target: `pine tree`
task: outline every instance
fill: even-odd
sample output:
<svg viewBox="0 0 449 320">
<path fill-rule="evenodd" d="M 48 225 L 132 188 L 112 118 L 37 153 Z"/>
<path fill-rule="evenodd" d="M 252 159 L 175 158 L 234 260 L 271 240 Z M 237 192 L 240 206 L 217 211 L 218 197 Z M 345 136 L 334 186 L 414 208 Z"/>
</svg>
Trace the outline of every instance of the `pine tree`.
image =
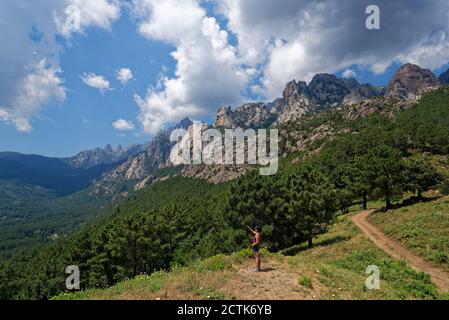
<svg viewBox="0 0 449 320">
<path fill-rule="evenodd" d="M 387 145 L 380 145 L 380 146 L 373 148 L 368 151 L 367 158 L 368 163 L 367 168 L 367 172 L 371 190 L 373 190 L 374 195 L 382 196 L 385 200 L 387 209 L 392 208 L 392 199 L 396 196 L 401 196 L 405 188 L 405 165 L 400 152 L 393 148 Z"/>
<path fill-rule="evenodd" d="M 301 165 L 289 179 L 289 186 L 291 197 L 290 206 L 295 218 L 294 221 L 296 232 L 302 234 L 308 242 L 309 247 L 312 247 L 314 237 L 327 231 L 328 227 L 335 217 L 336 205 L 335 199 L 336 195 L 335 188 L 328 178 L 313 166 L 309 165 Z"/>
<path fill-rule="evenodd" d="M 406 162 L 406 190 L 416 193 L 419 200 L 423 199 L 422 193 L 427 190 L 431 187 L 436 185 L 440 180 L 440 176 L 435 170 L 430 163 L 422 159 L 408 159 Z"/>
<path fill-rule="evenodd" d="M 241 178 L 231 186 L 231 192 L 227 206 L 227 210 L 228 218 L 233 229 L 237 230 L 235 234 L 237 243 L 243 243 L 247 238 L 246 225 L 253 225 L 257 224 L 263 227 L 263 239 L 270 249 L 275 250 L 286 248 L 296 243 L 297 239 L 297 235 L 292 228 L 292 215 L 289 206 L 289 194 L 284 177 L 280 175 L 270 176 L 259 176 L 258 171 L 254 171 Z"/>
</svg>

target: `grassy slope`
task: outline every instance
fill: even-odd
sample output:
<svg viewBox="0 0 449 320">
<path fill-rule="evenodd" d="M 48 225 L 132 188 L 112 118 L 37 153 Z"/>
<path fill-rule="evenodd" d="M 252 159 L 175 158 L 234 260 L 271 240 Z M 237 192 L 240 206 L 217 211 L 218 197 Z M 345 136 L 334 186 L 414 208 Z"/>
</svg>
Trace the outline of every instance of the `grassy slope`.
<svg viewBox="0 0 449 320">
<path fill-rule="evenodd" d="M 449 197 L 445 196 L 433 201 L 414 205 L 383 213 L 379 213 L 372 216 L 371 222 L 380 228 L 389 236 L 399 241 L 412 251 L 423 257 L 437 266 L 449 272 Z"/>
<path fill-rule="evenodd" d="M 367 240 L 350 221 L 350 214 L 339 218 L 328 234 L 319 237 L 314 248 L 310 250 L 300 246 L 293 255 L 287 255 L 262 253 L 265 268 L 272 267 L 272 271 L 260 274 L 252 274 L 244 271 L 252 267 L 251 251 L 247 250 L 228 256 L 218 256 L 197 262 L 189 266 L 175 269 L 169 272 L 159 272 L 148 276 L 144 275 L 118 284 L 108 289 L 94 289 L 72 294 L 64 294 L 54 299 L 251 299 L 255 297 L 263 299 L 283 298 L 300 299 L 430 299 L 441 298 L 427 275 L 413 271 L 404 263 L 393 260 Z M 366 268 L 370 265 L 377 265 L 381 271 L 381 290 L 365 290 Z M 285 283 L 278 282 L 285 278 Z"/>
</svg>

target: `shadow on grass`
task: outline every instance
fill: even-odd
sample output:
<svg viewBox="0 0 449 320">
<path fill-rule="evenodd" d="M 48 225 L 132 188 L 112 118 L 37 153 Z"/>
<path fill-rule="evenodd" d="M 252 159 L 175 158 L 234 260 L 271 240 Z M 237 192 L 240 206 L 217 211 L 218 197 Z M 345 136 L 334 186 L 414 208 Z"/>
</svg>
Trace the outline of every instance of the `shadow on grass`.
<svg viewBox="0 0 449 320">
<path fill-rule="evenodd" d="M 425 203 L 434 201 L 439 199 L 443 197 L 441 196 L 427 197 L 418 198 L 420 197 L 413 196 L 411 198 L 405 199 L 400 203 L 391 205 L 391 207 L 387 208 L 386 206 L 376 210 L 373 212 L 385 212 L 391 210 L 395 210 L 414 205 L 420 203 Z"/>
<path fill-rule="evenodd" d="M 338 236 L 331 237 L 315 243 L 313 247 L 317 247 L 326 246 L 340 242 L 346 241 L 351 239 L 351 236 L 346 236 L 336 235 Z M 305 251 L 309 249 L 307 242 L 304 242 L 304 243 L 290 247 L 281 251 L 282 254 L 288 256 L 294 256 L 303 251 Z"/>
</svg>

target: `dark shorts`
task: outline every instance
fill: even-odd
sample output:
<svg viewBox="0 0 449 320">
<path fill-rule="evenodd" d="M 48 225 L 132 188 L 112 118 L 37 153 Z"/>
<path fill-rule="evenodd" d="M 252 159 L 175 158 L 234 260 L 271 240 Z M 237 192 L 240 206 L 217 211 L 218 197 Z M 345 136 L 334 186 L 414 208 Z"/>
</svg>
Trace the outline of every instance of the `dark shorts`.
<svg viewBox="0 0 449 320">
<path fill-rule="evenodd" d="M 258 253 L 259 251 L 259 247 L 257 246 L 253 246 L 252 249 L 253 253 Z"/>
</svg>

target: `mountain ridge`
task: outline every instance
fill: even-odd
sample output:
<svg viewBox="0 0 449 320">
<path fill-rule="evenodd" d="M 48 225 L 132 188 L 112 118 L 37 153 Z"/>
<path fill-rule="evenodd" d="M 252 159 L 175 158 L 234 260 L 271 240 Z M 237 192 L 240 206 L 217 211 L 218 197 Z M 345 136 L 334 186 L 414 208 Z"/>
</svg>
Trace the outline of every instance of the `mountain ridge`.
<svg viewBox="0 0 449 320">
<path fill-rule="evenodd" d="M 353 119 L 363 117 L 382 110 L 387 110 L 391 99 L 398 99 L 403 102 L 399 103 L 401 109 L 410 107 L 427 91 L 437 89 L 449 75 L 449 70 L 442 74 L 439 79 L 431 71 L 412 64 L 404 64 L 396 72 L 391 79 L 387 87 L 377 87 L 368 83 L 360 84 L 355 78 L 341 79 L 334 75 L 322 73 L 315 75 L 308 85 L 305 81 L 292 80 L 287 83 L 281 97 L 271 102 L 253 102 L 245 103 L 236 108 L 224 107 L 218 109 L 213 127 L 218 128 L 233 128 L 240 127 L 246 129 L 251 128 L 255 129 L 281 126 L 287 123 L 296 122 L 305 117 L 311 116 L 327 110 L 345 110 L 344 118 Z M 94 171 L 101 166 L 105 171 L 98 170 L 96 175 L 90 177 L 94 187 L 91 194 L 96 196 L 117 192 L 123 182 L 133 181 L 135 190 L 143 188 L 156 180 L 155 175 L 157 170 L 171 166 L 169 158 L 171 148 L 174 144 L 169 139 L 170 133 L 177 128 L 188 129 L 192 123 L 191 119 L 185 118 L 176 125 L 160 132 L 150 141 L 144 144 L 137 144 L 125 147 L 121 146 L 114 148 L 109 145 L 103 148 L 96 148 L 82 151 L 73 157 L 63 158 L 47 158 L 63 162 L 70 166 L 69 171 L 73 169 L 81 169 Z M 203 173 L 204 168 L 194 168 L 188 167 L 180 174 L 197 177 L 209 177 L 210 181 L 214 181 L 214 175 L 220 176 L 219 181 L 223 179 L 233 179 L 239 175 L 228 174 L 220 174 L 220 167 L 210 169 L 216 173 Z M 327 129 L 323 128 L 323 134 L 328 134 Z M 238 168 L 239 173 L 243 172 Z"/>
</svg>

